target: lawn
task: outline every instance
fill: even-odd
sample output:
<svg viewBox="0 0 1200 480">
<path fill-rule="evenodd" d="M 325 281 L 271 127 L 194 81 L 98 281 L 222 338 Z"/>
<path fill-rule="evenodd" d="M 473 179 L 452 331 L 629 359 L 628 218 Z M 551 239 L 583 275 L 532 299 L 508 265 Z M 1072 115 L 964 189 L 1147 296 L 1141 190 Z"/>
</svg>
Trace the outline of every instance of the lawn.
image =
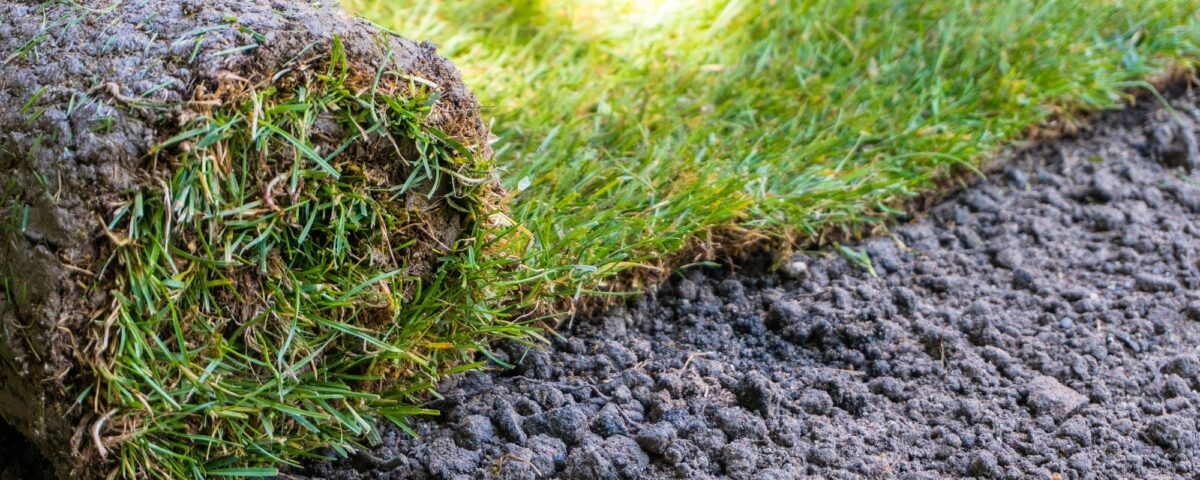
<svg viewBox="0 0 1200 480">
<path fill-rule="evenodd" d="M 952 1 L 519 1 L 344 0 L 345 7 L 409 39 L 435 41 L 478 95 L 494 134 L 495 165 L 508 193 L 496 199 L 480 194 L 493 159 L 479 158 L 422 122 L 434 97 L 413 98 L 347 87 L 346 58 L 338 46 L 314 90 L 270 91 L 196 119 L 173 140 L 199 138 L 197 153 L 183 153 L 164 189 L 178 194 L 168 209 L 153 185 L 138 193 L 107 227 L 127 230 L 131 246 L 117 245 L 114 269 L 124 280 L 114 320 L 129 340 L 115 358 L 116 372 L 102 371 L 79 395 L 133 418 L 146 413 L 116 456 L 126 476 L 265 476 L 328 445 L 339 451 L 380 435 L 376 425 L 388 419 L 404 428 L 409 415 L 435 413 L 419 407 L 442 377 L 489 364 L 508 365 L 487 350 L 496 340 L 509 339 L 537 346 L 552 328 L 585 308 L 638 292 L 687 265 L 732 258 L 754 247 L 785 253 L 880 231 L 915 199 L 971 175 L 1001 148 L 1028 137 L 1040 124 L 1070 130 L 1083 111 L 1119 107 L 1160 77 L 1187 74 L 1200 58 L 1200 0 L 989 2 Z M 405 214 L 368 187 L 352 165 L 340 172 L 314 151 L 305 131 L 320 116 L 418 141 L 435 162 L 457 163 L 480 176 L 454 177 L 471 203 L 471 230 L 426 278 L 408 278 L 394 260 L 380 268 L 354 260 L 382 244 L 397 252 L 387 235 Z M 301 169 L 312 174 L 314 194 L 287 209 L 307 222 L 298 232 L 257 204 L 275 183 L 245 183 L 266 148 L 300 151 L 290 178 L 295 191 Z M 211 294 L 234 283 L 223 276 L 252 267 L 271 276 L 260 296 L 271 300 L 256 318 L 290 319 L 220 335 L 239 304 Z M 175 305 L 184 317 L 211 312 L 216 348 L 190 348 Z M 231 148 L 243 166 L 228 178 L 205 173 L 207 147 Z M 376 289 L 387 291 L 389 322 L 363 324 Z M 240 194 L 218 202 L 194 196 L 220 181 Z M 203 255 L 175 245 L 182 233 L 197 236 Z M 79 15 L 120 15 L 117 5 Z M 173 253 L 197 265 L 179 273 Z M 412 288 L 387 290 L 394 279 Z"/>
<path fill-rule="evenodd" d="M 461 69 L 491 118 L 501 175 L 511 193 L 510 214 L 532 239 L 513 278 L 525 282 L 523 303 L 578 299 L 596 291 L 634 290 L 680 266 L 766 242 L 779 250 L 873 230 L 915 196 L 936 189 L 948 176 L 972 170 L 1003 146 L 1026 137 L 1033 127 L 1053 116 L 1068 128 L 1078 112 L 1121 106 L 1149 78 L 1199 59 L 1198 1 L 1112 1 L 984 2 L 949 0 L 911 2 L 674 0 L 659 2 L 574 0 L 562 1 L 409 1 L 345 0 L 346 8 L 409 38 L 433 40 Z"/>
</svg>

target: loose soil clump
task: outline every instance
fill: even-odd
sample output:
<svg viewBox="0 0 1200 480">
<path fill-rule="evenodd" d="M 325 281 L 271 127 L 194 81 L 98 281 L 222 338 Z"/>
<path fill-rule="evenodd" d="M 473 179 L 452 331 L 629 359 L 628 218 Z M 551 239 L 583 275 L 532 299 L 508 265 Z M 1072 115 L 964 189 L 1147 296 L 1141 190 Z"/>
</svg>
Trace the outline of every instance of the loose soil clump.
<svg viewBox="0 0 1200 480">
<path fill-rule="evenodd" d="M 1106 114 L 1083 133 L 1011 153 L 1001 171 L 882 236 L 833 252 L 800 255 L 772 274 L 765 259 L 751 259 L 736 268 L 690 269 L 629 305 L 568 325 L 547 352 L 512 346 L 499 357 L 516 368 L 469 374 L 442 388 L 441 417 L 416 422 L 419 439 L 394 431 L 377 447 L 336 462 L 313 465 L 299 477 L 333 479 L 404 478 L 593 479 L 678 478 L 790 479 L 797 478 L 1177 478 L 1194 476 L 1200 467 L 1200 184 L 1194 148 L 1199 97 L 1188 89 L 1171 94 L 1178 118 L 1150 99 L 1123 112 Z"/>
</svg>

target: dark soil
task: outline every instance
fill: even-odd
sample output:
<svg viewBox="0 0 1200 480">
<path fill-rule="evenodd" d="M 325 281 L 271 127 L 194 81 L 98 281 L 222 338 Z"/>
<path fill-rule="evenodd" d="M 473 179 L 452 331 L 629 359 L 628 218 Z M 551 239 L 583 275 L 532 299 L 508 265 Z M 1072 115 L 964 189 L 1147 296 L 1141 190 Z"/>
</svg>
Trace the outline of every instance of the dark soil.
<svg viewBox="0 0 1200 480">
<path fill-rule="evenodd" d="M 23 436 L 17 430 L 0 420 L 0 452 L 0 480 L 51 480 L 55 478 L 52 468 L 32 443 L 25 440 Z"/>
<path fill-rule="evenodd" d="M 1005 169 L 886 235 L 862 243 L 878 276 L 832 252 L 800 256 L 779 273 L 765 273 L 764 262 L 749 261 L 738 269 L 689 270 L 633 304 L 590 319 L 578 319 L 547 352 L 510 347 L 501 354 L 518 368 L 469 375 L 443 389 L 442 417 L 415 421 L 420 441 L 393 431 L 378 448 L 341 461 L 313 466 L 302 477 L 337 479 L 396 478 L 607 479 L 632 478 L 955 478 L 1179 478 L 1200 475 L 1200 177 L 1189 173 L 1197 160 L 1191 119 L 1177 121 L 1151 103 L 1100 118 L 1095 127 L 1076 136 L 1010 154 Z M 1178 109 L 1187 116 L 1198 97 L 1177 92 Z"/>
</svg>

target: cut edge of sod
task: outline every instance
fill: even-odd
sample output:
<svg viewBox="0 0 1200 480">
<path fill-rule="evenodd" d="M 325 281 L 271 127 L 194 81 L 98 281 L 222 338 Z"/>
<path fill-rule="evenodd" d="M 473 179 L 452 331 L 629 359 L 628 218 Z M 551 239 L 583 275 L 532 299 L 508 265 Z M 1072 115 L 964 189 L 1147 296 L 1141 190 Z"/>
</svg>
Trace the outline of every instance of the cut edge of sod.
<svg viewBox="0 0 1200 480">
<path fill-rule="evenodd" d="M 463 5 L 344 0 L 350 9 L 409 35 L 434 38 L 461 69 L 494 118 L 502 178 L 513 193 L 510 216 L 533 232 L 540 248 L 526 265 L 554 277 L 530 287 L 557 301 L 568 313 L 586 311 L 596 294 L 614 298 L 652 285 L 681 266 L 767 246 L 806 246 L 870 232 L 924 196 L 956 183 L 1005 146 L 1024 140 L 1035 123 L 1071 120 L 1072 113 L 1114 107 L 1126 99 L 1130 83 L 1160 71 L 1172 60 L 1196 59 L 1195 1 L 1080 7 L 1070 2 L 1050 2 L 1032 11 L 1021 2 L 928 2 L 900 5 L 865 2 L 679 2 L 673 15 L 625 2 L 624 7 L 585 1 Z"/>
<path fill-rule="evenodd" d="M 923 187 L 903 196 L 857 211 L 854 216 L 833 221 L 812 222 L 790 228 L 779 225 L 757 226 L 738 218 L 721 223 L 710 224 L 676 240 L 678 246 L 662 249 L 662 255 L 648 255 L 639 262 L 630 261 L 608 264 L 606 268 L 585 268 L 587 278 L 561 283 L 573 287 L 574 295 L 546 295 L 551 301 L 537 303 L 539 318 L 552 320 L 542 326 L 552 334 L 564 319 L 593 314 L 665 282 L 672 274 L 694 266 L 732 265 L 755 254 L 770 254 L 771 260 L 770 271 L 781 269 L 798 251 L 817 251 L 830 247 L 843 254 L 848 248 L 841 243 L 859 241 L 868 236 L 885 235 L 894 223 L 926 210 L 955 194 L 980 182 L 1006 165 L 1006 149 L 1019 151 L 1035 145 L 1073 135 L 1089 128 L 1096 115 L 1112 109 L 1077 107 L 1056 110 L 1042 121 L 1029 126 L 1024 134 L 1003 144 L 1000 151 L 979 156 L 967 162 L 956 162 L 927 173 Z M 1173 88 L 1200 86 L 1196 66 L 1200 60 L 1178 59 L 1164 66 L 1162 70 L 1143 79 L 1121 82 L 1120 93 L 1124 107 L 1143 101 L 1166 102 L 1162 91 Z M 753 202 L 749 197 L 737 199 L 736 204 Z"/>
</svg>

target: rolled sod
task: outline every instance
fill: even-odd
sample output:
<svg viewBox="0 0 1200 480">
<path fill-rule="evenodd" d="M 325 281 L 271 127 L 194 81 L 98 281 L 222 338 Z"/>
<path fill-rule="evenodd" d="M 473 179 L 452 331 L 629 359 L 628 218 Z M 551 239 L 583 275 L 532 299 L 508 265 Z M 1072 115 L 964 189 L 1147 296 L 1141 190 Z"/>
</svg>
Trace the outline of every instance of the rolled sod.
<svg viewBox="0 0 1200 480">
<path fill-rule="evenodd" d="M 433 284 L 449 282 L 448 261 L 501 198 L 479 106 L 454 67 L 428 43 L 416 44 L 344 13 L 335 6 L 299 1 L 62 2 L 0 0 L 0 415 L 36 443 L 63 478 L 160 478 L 268 475 L 324 446 L 342 449 L 370 440 L 383 420 L 403 424 L 407 415 L 427 413 L 412 406 L 419 393 L 456 364 L 451 341 L 466 338 L 451 325 L 423 322 L 400 315 Z"/>
</svg>

